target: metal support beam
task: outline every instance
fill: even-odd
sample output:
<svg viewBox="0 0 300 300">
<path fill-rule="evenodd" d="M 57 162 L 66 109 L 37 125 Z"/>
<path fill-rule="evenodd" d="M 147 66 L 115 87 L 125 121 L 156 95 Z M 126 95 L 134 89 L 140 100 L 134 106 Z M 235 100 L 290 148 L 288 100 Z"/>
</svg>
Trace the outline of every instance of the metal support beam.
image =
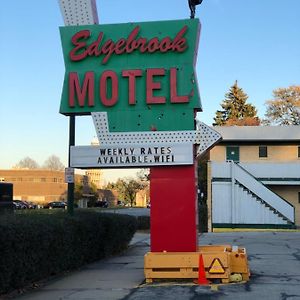
<svg viewBox="0 0 300 300">
<path fill-rule="evenodd" d="M 71 161 L 71 154 L 70 156 L 71 146 L 75 146 L 75 117 L 73 114 L 69 119 L 69 144 L 68 163 L 68 167 L 70 167 Z M 69 214 L 72 215 L 74 214 L 74 190 L 75 184 L 74 182 L 72 183 L 68 183 L 68 191 L 67 209 Z"/>
<path fill-rule="evenodd" d="M 66 26 L 77 25 L 87 25 L 98 24 L 98 17 L 96 5 L 96 0 L 59 0 L 59 4 L 62 15 Z M 75 145 L 75 115 L 71 115 L 69 122 L 69 160 L 68 165 L 70 168 L 70 147 Z M 74 183 L 68 183 L 68 213 L 73 216 L 74 210 Z"/>
</svg>

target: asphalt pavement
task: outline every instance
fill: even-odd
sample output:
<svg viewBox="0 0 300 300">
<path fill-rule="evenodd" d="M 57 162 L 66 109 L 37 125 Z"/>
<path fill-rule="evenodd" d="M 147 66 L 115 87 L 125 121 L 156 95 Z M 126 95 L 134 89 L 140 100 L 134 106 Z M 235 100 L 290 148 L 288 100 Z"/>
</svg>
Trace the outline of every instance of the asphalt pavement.
<svg viewBox="0 0 300 300">
<path fill-rule="evenodd" d="M 241 283 L 222 285 L 200 286 L 193 284 L 167 283 L 145 284 L 135 289 L 125 300 L 172 299 L 188 300 L 203 299 L 208 300 L 213 299 L 248 300 L 292 300 L 300 299 L 300 232 L 233 232 L 231 233 L 211 233 L 203 234 L 200 238 L 200 244 L 204 245 L 217 244 L 228 244 L 246 247 L 251 273 L 251 277 L 249 283 Z"/>
<path fill-rule="evenodd" d="M 128 250 L 118 256 L 105 259 L 87 266 L 77 271 L 55 279 L 32 291 L 28 291 L 23 295 L 15 297 L 15 299 L 26 300 L 54 300 L 58 299 L 75 300 L 91 300 L 95 299 L 112 300 L 118 299 L 129 300 L 176 299 L 185 300 L 206 299 L 231 299 L 252 300 L 256 299 L 271 300 L 292 300 L 300 299 L 300 232 L 230 232 L 226 233 L 205 233 L 200 236 L 199 241 L 201 245 L 230 244 L 245 247 L 247 251 L 252 275 L 248 283 L 241 283 L 222 285 L 199 286 L 190 282 L 157 282 L 150 284 L 145 284 L 143 272 L 143 255 L 149 251 L 149 233 L 136 233 Z"/>
</svg>

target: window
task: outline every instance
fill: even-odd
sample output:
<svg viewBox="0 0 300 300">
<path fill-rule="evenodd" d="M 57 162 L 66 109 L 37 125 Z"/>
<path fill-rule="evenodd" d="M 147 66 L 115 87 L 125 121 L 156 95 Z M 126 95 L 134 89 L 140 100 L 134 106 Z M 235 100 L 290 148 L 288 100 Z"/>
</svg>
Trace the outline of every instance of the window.
<svg viewBox="0 0 300 300">
<path fill-rule="evenodd" d="M 267 146 L 259 146 L 259 156 L 260 158 L 264 158 L 268 157 Z"/>
<path fill-rule="evenodd" d="M 300 158 L 300 146 L 298 146 L 298 158 Z"/>
<path fill-rule="evenodd" d="M 300 192 L 298 192 L 298 201 L 300 204 Z"/>
</svg>

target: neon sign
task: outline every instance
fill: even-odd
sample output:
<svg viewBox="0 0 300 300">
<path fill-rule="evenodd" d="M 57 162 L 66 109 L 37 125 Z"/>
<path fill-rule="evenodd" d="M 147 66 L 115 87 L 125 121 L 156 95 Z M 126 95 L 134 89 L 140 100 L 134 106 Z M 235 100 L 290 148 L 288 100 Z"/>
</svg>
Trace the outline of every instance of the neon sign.
<svg viewBox="0 0 300 300">
<path fill-rule="evenodd" d="M 83 115 L 103 111 L 108 113 L 110 132 L 148 131 L 154 129 L 159 130 L 194 130 L 194 112 L 201 109 L 200 99 L 194 67 L 196 58 L 200 25 L 197 19 L 105 25 L 69 26 L 60 28 L 66 70 L 60 109 L 61 113 L 67 115 Z"/>
</svg>

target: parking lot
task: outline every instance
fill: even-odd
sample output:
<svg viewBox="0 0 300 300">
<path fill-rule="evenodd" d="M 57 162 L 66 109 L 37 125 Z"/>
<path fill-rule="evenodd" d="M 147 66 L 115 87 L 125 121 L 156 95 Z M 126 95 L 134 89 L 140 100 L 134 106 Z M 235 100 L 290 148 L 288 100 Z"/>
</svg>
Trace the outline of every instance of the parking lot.
<svg viewBox="0 0 300 300">
<path fill-rule="evenodd" d="M 227 233 L 209 233 L 203 234 L 200 238 L 200 244 L 204 245 L 213 244 L 231 244 L 246 247 L 251 271 L 251 280 L 247 283 L 241 283 L 224 285 L 208 286 L 199 286 L 191 283 L 169 282 L 150 284 L 145 284 L 135 289 L 125 300 L 150 299 L 203 299 L 207 300 L 214 299 L 230 299 L 255 300 L 253 299 L 287 300 L 300 299 L 300 232 L 229 232 Z"/>
</svg>

